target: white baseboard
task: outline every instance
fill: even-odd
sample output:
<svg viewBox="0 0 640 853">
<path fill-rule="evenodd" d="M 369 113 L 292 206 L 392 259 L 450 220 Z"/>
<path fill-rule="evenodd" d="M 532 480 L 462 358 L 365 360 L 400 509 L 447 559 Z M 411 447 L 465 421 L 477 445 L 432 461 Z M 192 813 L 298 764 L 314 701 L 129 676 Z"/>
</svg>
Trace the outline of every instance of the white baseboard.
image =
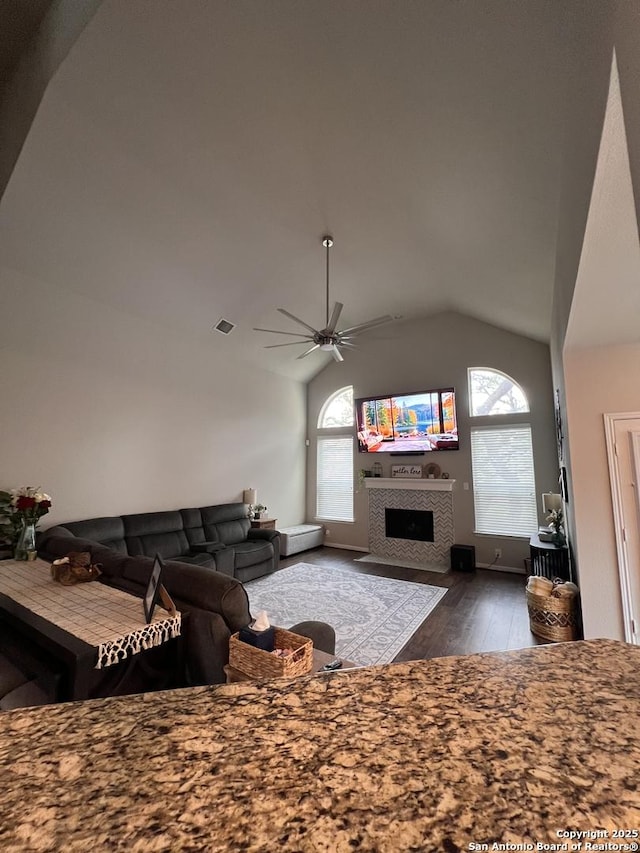
<svg viewBox="0 0 640 853">
<path fill-rule="evenodd" d="M 494 564 L 493 565 L 482 563 L 477 562 L 476 567 L 490 570 L 518 574 L 522 575 L 526 575 L 526 570 L 522 568 L 507 566 L 498 565 Z"/>
<path fill-rule="evenodd" d="M 369 549 L 356 546 L 349 545 L 330 542 L 325 541 L 323 544 L 327 547 L 339 549 L 343 549 L 348 550 L 360 552 L 367 553 Z"/>
</svg>

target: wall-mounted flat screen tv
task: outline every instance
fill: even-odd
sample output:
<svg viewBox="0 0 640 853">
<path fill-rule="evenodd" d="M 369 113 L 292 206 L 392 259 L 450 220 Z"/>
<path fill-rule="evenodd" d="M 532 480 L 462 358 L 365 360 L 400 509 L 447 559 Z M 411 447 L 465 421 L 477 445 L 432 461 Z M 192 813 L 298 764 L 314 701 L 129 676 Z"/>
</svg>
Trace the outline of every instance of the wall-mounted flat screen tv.
<svg viewBox="0 0 640 853">
<path fill-rule="evenodd" d="M 443 388 L 424 392 L 392 396 L 383 396 L 355 400 L 358 444 L 360 452 L 374 453 L 381 452 L 410 453 L 443 450 L 455 450 L 459 449 L 454 388 Z"/>
</svg>

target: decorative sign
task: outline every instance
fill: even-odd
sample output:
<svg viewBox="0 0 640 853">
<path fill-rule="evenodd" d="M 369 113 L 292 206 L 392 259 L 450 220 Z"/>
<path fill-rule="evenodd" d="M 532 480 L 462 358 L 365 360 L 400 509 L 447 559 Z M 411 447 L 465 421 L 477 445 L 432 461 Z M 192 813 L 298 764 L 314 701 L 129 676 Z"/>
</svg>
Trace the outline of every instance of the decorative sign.
<svg viewBox="0 0 640 853">
<path fill-rule="evenodd" d="M 391 465 L 391 478 L 422 478 L 422 465 Z"/>
</svg>

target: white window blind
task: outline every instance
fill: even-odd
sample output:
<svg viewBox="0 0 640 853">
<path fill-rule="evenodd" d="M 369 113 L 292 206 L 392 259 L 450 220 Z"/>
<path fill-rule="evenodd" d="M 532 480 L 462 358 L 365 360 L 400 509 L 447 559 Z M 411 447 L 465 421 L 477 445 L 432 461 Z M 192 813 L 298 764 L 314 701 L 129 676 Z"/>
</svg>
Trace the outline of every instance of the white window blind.
<svg viewBox="0 0 640 853">
<path fill-rule="evenodd" d="M 471 444 L 476 532 L 495 535 L 528 536 L 537 531 L 538 526 L 531 429 L 529 425 L 520 425 L 471 428 Z"/>
<path fill-rule="evenodd" d="M 317 450 L 317 501 L 316 514 L 318 518 L 349 522 L 354 522 L 353 499 L 353 437 L 318 437 Z"/>
</svg>

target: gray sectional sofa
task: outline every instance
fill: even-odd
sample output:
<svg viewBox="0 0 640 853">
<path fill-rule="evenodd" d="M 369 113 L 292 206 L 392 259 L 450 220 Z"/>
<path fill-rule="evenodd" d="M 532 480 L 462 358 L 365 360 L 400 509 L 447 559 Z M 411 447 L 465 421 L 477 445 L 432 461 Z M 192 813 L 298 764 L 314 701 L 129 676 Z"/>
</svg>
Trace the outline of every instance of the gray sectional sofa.
<svg viewBox="0 0 640 853">
<path fill-rule="evenodd" d="M 164 560 L 173 560 L 208 567 L 244 582 L 272 572 L 278 567 L 280 552 L 280 534 L 274 530 L 251 529 L 245 503 L 229 503 L 205 507 L 98 518 L 58 525 L 45 531 L 41 544 L 52 536 L 69 535 L 99 543 L 121 554 L 154 557 L 158 554 Z"/>
</svg>

